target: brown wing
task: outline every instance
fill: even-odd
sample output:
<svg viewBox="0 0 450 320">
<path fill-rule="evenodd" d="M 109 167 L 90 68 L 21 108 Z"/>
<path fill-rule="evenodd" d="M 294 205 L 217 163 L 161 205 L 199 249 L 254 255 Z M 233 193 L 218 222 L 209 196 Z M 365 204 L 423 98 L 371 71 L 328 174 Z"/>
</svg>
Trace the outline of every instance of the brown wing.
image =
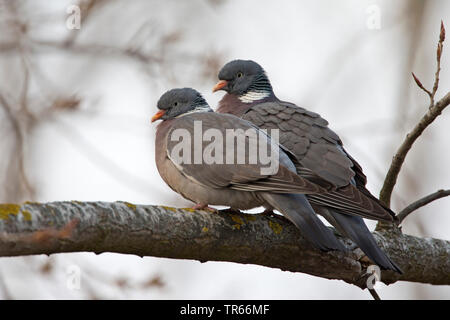
<svg viewBox="0 0 450 320">
<path fill-rule="evenodd" d="M 381 205 L 378 199 L 377 199 L 366 190 L 360 190 L 350 183 L 349 185 L 323 195 L 306 195 L 311 203 L 331 207 L 339 210 L 342 212 L 353 215 L 357 215 L 367 219 L 380 220 L 390 222 L 395 221 L 395 213 Z"/>
<path fill-rule="evenodd" d="M 191 139 L 195 137 L 195 126 L 201 124 L 202 135 L 208 129 L 218 130 L 222 137 L 226 137 L 226 129 L 233 129 L 240 136 L 244 135 L 245 141 L 245 150 L 249 150 L 249 144 L 253 143 L 253 136 L 240 133 L 235 129 L 240 129 L 244 132 L 249 129 L 260 131 L 254 125 L 237 117 L 210 112 L 187 115 L 173 120 L 172 128 L 167 137 L 167 156 L 186 177 L 198 183 L 211 188 L 228 188 L 245 191 L 267 191 L 277 193 L 302 193 L 307 194 L 328 192 L 325 188 L 310 181 L 298 175 L 295 170 L 295 166 L 283 151 L 268 137 L 264 141 L 269 149 L 279 153 L 279 164 L 277 172 L 264 174 L 262 163 L 250 164 L 249 157 L 249 152 L 245 152 L 245 160 L 241 164 L 236 161 L 237 146 L 234 150 L 234 162 L 226 164 L 226 155 L 224 154 L 221 162 L 206 164 L 203 157 L 199 163 L 195 163 L 194 152 L 200 145 Z M 190 139 L 190 156 L 188 161 L 182 161 L 175 159 L 177 146 L 183 139 L 172 139 L 174 131 L 180 129 L 190 133 L 186 136 Z M 200 139 L 202 153 L 211 142 Z M 228 146 L 224 145 L 222 151 L 225 152 Z"/>
<path fill-rule="evenodd" d="M 366 178 L 361 167 L 343 148 L 342 143 L 338 135 L 328 128 L 328 122 L 316 113 L 309 111 L 290 103 L 282 102 L 266 102 L 252 107 L 241 117 L 264 129 L 271 129 L 276 128 L 280 129 L 279 135 L 280 143 L 294 154 L 301 167 L 306 167 L 320 177 L 336 185 L 338 189 L 330 193 L 308 197 L 312 203 L 329 206 L 350 214 L 362 216 L 371 219 L 392 221 L 394 213 L 381 205 L 379 201 L 365 188 Z M 298 166 L 298 174 L 302 174 Z"/>
<path fill-rule="evenodd" d="M 342 148 L 342 144 L 339 138 L 333 131 L 328 128 L 328 122 L 317 114 L 304 109 L 289 103 L 279 102 L 277 103 L 270 102 L 257 105 L 251 108 L 242 118 L 249 121 L 264 129 L 275 128 L 280 129 L 280 143 L 292 152 L 303 166 L 312 170 L 318 175 L 340 187 L 348 185 L 356 174 L 353 170 L 354 164 Z"/>
</svg>

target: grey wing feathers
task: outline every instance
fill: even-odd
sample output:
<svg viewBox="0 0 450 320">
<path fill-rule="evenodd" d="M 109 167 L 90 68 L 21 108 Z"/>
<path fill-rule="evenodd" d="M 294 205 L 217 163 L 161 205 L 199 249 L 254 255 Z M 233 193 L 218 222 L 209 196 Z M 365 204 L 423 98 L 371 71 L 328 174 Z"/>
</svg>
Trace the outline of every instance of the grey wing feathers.
<svg viewBox="0 0 450 320">
<path fill-rule="evenodd" d="M 395 215 L 392 211 L 385 207 L 365 188 L 366 178 L 361 167 L 343 148 L 341 140 L 332 130 L 327 127 L 328 122 L 315 113 L 309 111 L 290 103 L 282 102 L 266 102 L 252 107 L 243 115 L 244 119 L 251 121 L 263 128 L 279 128 L 280 143 L 293 154 L 297 160 L 296 167 L 299 174 L 305 178 L 310 179 L 311 174 L 301 169 L 305 167 L 314 173 L 317 180 L 311 180 L 318 184 L 322 179 L 335 185 L 337 189 L 325 194 L 317 195 L 308 195 L 308 199 L 313 203 L 338 209 L 346 213 L 372 219 L 388 221 L 393 221 Z M 356 187 L 351 184 L 355 183 Z"/>
<path fill-rule="evenodd" d="M 246 151 L 246 160 L 244 164 L 233 162 L 232 164 L 218 163 L 205 164 L 201 162 L 197 164 L 194 163 L 194 142 L 191 142 L 191 160 L 183 163 L 177 162 L 170 154 L 179 141 L 172 141 L 169 137 L 174 130 L 179 129 L 184 129 L 191 133 L 190 136 L 194 137 L 194 121 L 201 121 L 204 130 L 211 128 L 219 130 L 225 138 L 225 129 L 243 129 L 244 131 L 250 128 L 258 129 L 251 123 L 230 115 L 216 114 L 211 112 L 209 113 L 196 114 L 195 116 L 187 115 L 175 120 L 171 130 L 168 134 L 167 143 L 167 153 L 168 157 L 183 174 L 188 178 L 200 184 L 213 188 L 222 188 L 227 187 L 233 189 L 247 191 L 268 191 L 278 193 L 302 193 L 306 194 L 327 192 L 330 188 L 326 189 L 296 174 L 294 165 L 279 147 L 278 144 L 274 143 L 268 138 L 267 142 L 270 148 L 278 150 L 280 164 L 276 173 L 264 174 L 261 172 L 262 164 L 250 164 L 248 160 L 249 153 Z M 211 142 L 206 142 L 202 141 L 202 150 Z M 245 143 L 248 144 L 252 137 L 246 137 Z"/>
<path fill-rule="evenodd" d="M 335 191 L 330 191 L 329 193 L 322 195 L 308 195 L 308 199 L 314 204 L 326 206 L 337 209 L 348 214 L 360 216 L 364 218 L 391 222 L 396 220 L 394 212 L 380 204 L 378 200 L 369 193 L 363 192 L 351 184 L 350 183 L 347 187 L 342 187 Z"/>
<path fill-rule="evenodd" d="M 279 136 L 281 144 L 294 153 L 297 158 L 302 165 L 312 170 L 319 176 L 329 181 L 338 187 L 347 185 L 356 174 L 352 169 L 353 163 L 342 149 L 336 147 L 341 144 L 339 137 L 331 130 L 327 127 L 328 122 L 315 113 L 304 109 L 289 103 L 281 102 L 276 103 L 270 102 L 266 102 L 255 106 L 245 113 L 243 118 L 263 128 L 280 128 Z"/>
<path fill-rule="evenodd" d="M 315 211 L 325 217 L 332 225 L 336 227 L 341 234 L 353 240 L 373 262 L 380 266 L 382 269 L 391 270 L 402 273 L 402 271 L 378 246 L 374 238 L 361 217 L 354 216 L 343 214 L 331 209 L 326 209 L 322 207 L 317 207 L 313 206 Z"/>
<path fill-rule="evenodd" d="M 325 226 L 315 213 L 310 204 L 304 195 L 296 194 L 280 194 L 266 193 L 262 195 L 265 200 L 277 210 L 278 210 L 292 222 L 301 230 L 303 236 L 311 242 L 318 248 L 324 251 L 335 250 L 346 251 L 346 249 L 340 241 L 335 236 L 331 230 Z"/>
</svg>

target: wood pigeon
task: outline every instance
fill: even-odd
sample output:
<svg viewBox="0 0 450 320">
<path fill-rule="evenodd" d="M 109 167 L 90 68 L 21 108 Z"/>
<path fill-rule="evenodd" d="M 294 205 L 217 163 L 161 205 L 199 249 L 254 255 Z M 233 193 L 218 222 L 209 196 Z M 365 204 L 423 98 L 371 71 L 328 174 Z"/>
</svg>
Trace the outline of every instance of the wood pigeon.
<svg viewBox="0 0 450 320">
<path fill-rule="evenodd" d="M 163 180 L 176 192 L 194 203 L 229 206 L 234 209 L 247 209 L 263 206 L 270 210 L 275 209 L 279 211 L 298 227 L 303 236 L 319 249 L 324 251 L 333 250 L 346 251 L 345 247 L 316 215 L 305 195 L 327 193 L 333 186 L 306 168 L 301 169 L 294 156 L 280 146 L 266 133 L 251 123 L 232 115 L 216 113 L 209 106 L 202 96 L 196 90 L 189 88 L 171 89 L 163 94 L 157 104 L 159 111 L 153 116 L 152 121 L 163 120 L 157 127 L 155 145 L 155 158 L 158 171 Z M 266 173 L 263 169 L 267 169 L 262 161 L 251 161 L 252 152 L 244 152 L 245 161 L 236 161 L 241 151 L 249 149 L 254 143 L 258 143 L 259 150 L 269 150 L 278 156 L 278 169 Z M 227 140 L 217 143 L 220 136 L 226 137 L 231 131 L 236 139 L 231 143 Z M 210 150 L 214 157 L 214 161 L 205 157 Z M 240 141 L 244 144 L 239 148 L 234 146 L 234 141 Z M 214 141 L 214 153 L 210 147 Z M 195 159 L 195 154 L 200 155 L 200 159 Z M 211 138 L 214 134 L 215 140 Z"/>
<path fill-rule="evenodd" d="M 316 113 L 310 111 L 291 103 L 279 100 L 275 95 L 267 75 L 263 68 L 255 62 L 250 60 L 235 60 L 226 64 L 220 71 L 218 77 L 220 81 L 214 86 L 213 91 L 223 90 L 227 92 L 219 103 L 217 113 L 231 114 L 251 122 L 263 129 L 279 129 L 279 142 L 294 155 L 300 166 L 308 169 L 318 176 L 333 184 L 337 188 L 325 194 L 310 194 L 306 195 L 314 210 L 326 218 L 343 235 L 354 241 L 372 261 L 384 269 L 391 270 L 401 273 L 400 269 L 378 246 L 362 218 L 391 222 L 396 221 L 395 213 L 385 206 L 365 188 L 366 178 L 360 165 L 345 150 L 342 142 L 336 133 L 328 128 L 328 122 Z"/>
</svg>

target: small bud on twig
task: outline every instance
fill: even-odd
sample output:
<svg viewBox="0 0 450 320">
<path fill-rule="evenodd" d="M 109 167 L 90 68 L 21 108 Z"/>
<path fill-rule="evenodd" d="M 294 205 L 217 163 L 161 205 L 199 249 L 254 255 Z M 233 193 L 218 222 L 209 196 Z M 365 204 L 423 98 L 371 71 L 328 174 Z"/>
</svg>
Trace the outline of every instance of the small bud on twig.
<svg viewBox="0 0 450 320">
<path fill-rule="evenodd" d="M 421 88 L 423 87 L 422 83 L 420 81 L 415 75 L 412 71 L 412 75 L 417 85 Z"/>
<path fill-rule="evenodd" d="M 437 70 L 435 74 L 435 79 L 431 95 L 430 96 L 430 104 L 429 108 L 432 108 L 434 105 L 434 98 L 438 88 L 439 84 L 439 74 L 441 69 L 440 66 L 440 62 L 443 49 L 443 43 L 445 39 L 445 29 L 442 19 L 441 21 L 440 32 L 439 41 L 437 47 L 437 52 L 436 56 L 437 64 Z"/>
<path fill-rule="evenodd" d="M 412 71 L 412 75 L 416 83 L 419 87 L 420 88 L 423 90 L 431 97 L 431 92 L 426 89 L 422 84 L 421 82 L 413 72 Z"/>
<path fill-rule="evenodd" d="M 392 193 L 394 187 L 406 156 L 417 138 L 421 135 L 425 128 L 433 122 L 435 118 L 439 116 L 444 108 L 450 105 L 450 91 L 440 100 L 436 104 L 434 99 L 439 85 L 440 62 L 443 49 L 443 43 L 445 39 L 445 28 L 442 20 L 441 22 L 439 39 L 437 51 L 437 66 L 433 88 L 431 92 L 424 87 L 421 82 L 413 72 L 412 75 L 418 87 L 427 93 L 430 99 L 429 110 L 420 121 L 408 135 L 399 148 L 393 159 L 380 192 L 380 200 L 389 207 Z"/>
</svg>

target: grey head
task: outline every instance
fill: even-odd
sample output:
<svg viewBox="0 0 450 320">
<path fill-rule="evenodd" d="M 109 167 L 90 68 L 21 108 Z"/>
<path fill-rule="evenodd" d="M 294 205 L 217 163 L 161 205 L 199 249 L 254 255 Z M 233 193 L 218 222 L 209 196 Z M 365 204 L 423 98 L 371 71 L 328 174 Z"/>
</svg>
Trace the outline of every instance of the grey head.
<svg viewBox="0 0 450 320">
<path fill-rule="evenodd" d="M 234 60 L 229 62 L 223 66 L 218 75 L 219 81 L 213 89 L 213 92 L 220 90 L 223 90 L 230 94 L 234 94 L 240 96 L 245 94 L 250 91 L 257 92 L 266 92 L 272 94 L 272 87 L 264 69 L 257 63 L 251 60 Z"/>
<path fill-rule="evenodd" d="M 191 88 L 177 88 L 168 91 L 163 94 L 158 101 L 157 106 L 159 110 L 152 118 L 152 122 L 160 119 L 163 120 L 169 120 L 189 113 L 198 112 L 208 112 L 212 111 L 208 104 L 199 92 Z"/>
</svg>

